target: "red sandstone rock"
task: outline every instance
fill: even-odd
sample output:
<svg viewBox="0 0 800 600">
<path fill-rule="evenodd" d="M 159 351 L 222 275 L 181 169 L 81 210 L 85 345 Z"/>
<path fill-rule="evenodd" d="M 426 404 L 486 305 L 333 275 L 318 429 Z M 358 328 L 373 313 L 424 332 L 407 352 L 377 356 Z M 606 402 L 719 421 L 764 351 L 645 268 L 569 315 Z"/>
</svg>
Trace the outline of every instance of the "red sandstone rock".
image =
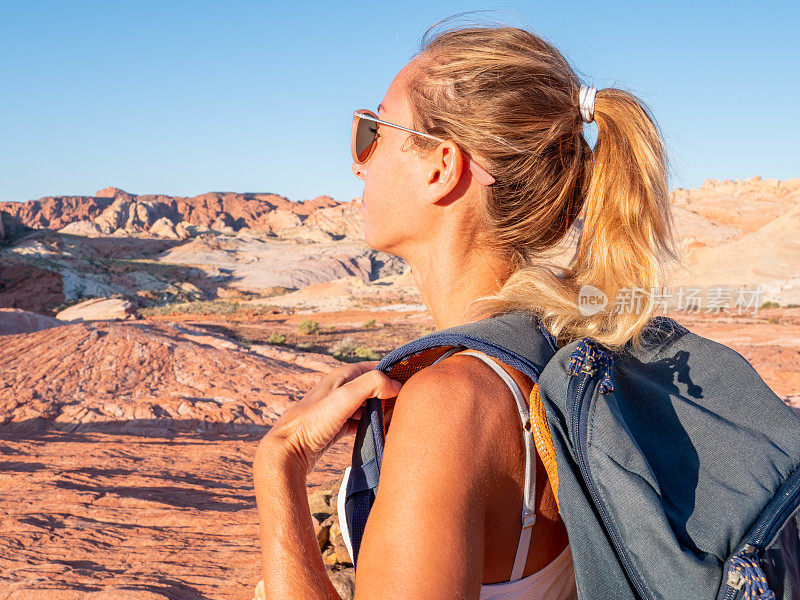
<svg viewBox="0 0 800 600">
<path fill-rule="evenodd" d="M 252 460 L 259 439 L 285 408 L 309 390 L 333 361 L 329 356 L 317 364 L 299 359 L 304 353 L 283 349 L 273 358 L 254 353 L 202 328 L 170 323 L 101 323 L 73 324 L 29 334 L 4 336 L 0 345 L 0 563 L 0 598 L 99 600 L 159 600 L 202 597 L 229 600 L 249 598 L 260 577 L 258 520 L 252 487 Z M 352 450 L 352 440 L 343 440 L 326 453 L 309 479 L 309 491 L 340 476 Z M 352 572 L 336 567 L 332 573 L 346 590 L 352 583 Z"/>
<path fill-rule="evenodd" d="M 11 335 L 34 332 L 63 325 L 63 322 L 48 316 L 28 311 L 12 308 L 0 308 L 0 335 Z"/>
<path fill-rule="evenodd" d="M 54 330 L 21 335 L 4 336 L 0 351 L 0 421 L 8 428 L 39 429 L 45 426 L 68 430 L 131 428 L 163 433 L 178 430 L 262 431 L 318 376 L 316 370 L 251 352 L 202 329 L 167 323 L 136 323 L 91 322 L 65 325 Z"/>
<path fill-rule="evenodd" d="M 69 322 L 86 321 L 111 320 L 123 320 L 134 319 L 138 317 L 136 310 L 132 303 L 126 300 L 118 298 L 93 298 L 69 307 L 61 311 L 56 315 L 56 319 Z"/>
<path fill-rule="evenodd" d="M 0 261 L 0 307 L 15 308 L 37 312 L 41 312 L 65 301 L 65 296 L 63 292 L 63 279 L 60 274 L 30 265 L 10 263 Z"/>
<path fill-rule="evenodd" d="M 293 218 L 299 223 L 318 210 L 340 205 L 330 197 L 322 196 L 306 202 L 294 202 L 275 194 L 248 194 L 212 192 L 191 198 L 160 195 L 134 195 L 112 187 L 101 190 L 94 196 L 47 197 L 22 203 L 12 202 L 0 203 L 1 209 L 17 217 L 26 225 L 36 228 L 60 229 L 75 221 L 94 221 L 103 233 L 110 234 L 119 229 L 131 231 L 148 231 L 160 218 L 166 218 L 176 225 L 182 221 L 193 225 L 211 227 L 221 219 L 224 225 L 236 230 L 246 227 L 268 231 L 275 212 L 282 211 L 277 221 L 284 223 Z M 292 213 L 291 218 L 283 213 Z"/>
</svg>

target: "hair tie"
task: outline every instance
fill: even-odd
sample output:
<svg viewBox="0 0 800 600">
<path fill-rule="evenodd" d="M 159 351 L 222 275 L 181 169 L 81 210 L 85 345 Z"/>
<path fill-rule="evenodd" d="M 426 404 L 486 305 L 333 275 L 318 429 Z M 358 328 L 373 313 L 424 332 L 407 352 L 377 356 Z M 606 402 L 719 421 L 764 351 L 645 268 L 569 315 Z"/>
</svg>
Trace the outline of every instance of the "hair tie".
<svg viewBox="0 0 800 600">
<path fill-rule="evenodd" d="M 594 119 L 594 108 L 595 98 L 597 91 L 594 87 L 583 85 L 581 84 L 579 96 L 579 105 L 581 116 L 584 122 L 591 123 Z"/>
</svg>

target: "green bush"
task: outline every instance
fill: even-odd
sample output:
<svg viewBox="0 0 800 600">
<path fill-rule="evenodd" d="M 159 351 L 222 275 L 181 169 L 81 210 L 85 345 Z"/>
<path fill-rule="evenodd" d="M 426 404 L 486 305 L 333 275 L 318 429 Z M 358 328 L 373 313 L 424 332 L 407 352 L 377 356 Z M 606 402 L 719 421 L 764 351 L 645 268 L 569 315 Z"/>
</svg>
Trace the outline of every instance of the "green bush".
<svg viewBox="0 0 800 600">
<path fill-rule="evenodd" d="M 311 320 L 306 319 L 299 322 L 298 327 L 298 331 L 303 334 L 316 335 L 320 333 L 320 326 L 318 322 Z"/>
<path fill-rule="evenodd" d="M 762 304 L 760 308 L 764 309 L 765 308 L 779 308 L 780 304 L 776 302 L 768 301 L 767 301 L 763 303 Z"/>
<path fill-rule="evenodd" d="M 379 355 L 371 349 L 367 347 L 362 345 L 363 346 L 357 346 L 353 351 L 353 355 L 358 358 L 366 360 L 380 360 L 380 355 Z"/>
<path fill-rule="evenodd" d="M 368 347 L 355 344 L 355 340 L 351 337 L 347 336 L 336 342 L 330 349 L 332 355 L 338 359 L 344 361 L 351 362 L 355 359 L 366 360 L 379 360 L 381 356 Z"/>
<path fill-rule="evenodd" d="M 272 333 L 268 339 L 268 343 L 272 344 L 276 344 L 278 345 L 286 343 L 286 335 L 281 334 L 277 333 Z"/>
<path fill-rule="evenodd" d="M 363 323 L 363 327 L 368 329 L 375 328 L 377 327 L 377 323 L 375 319 L 369 319 Z"/>
</svg>

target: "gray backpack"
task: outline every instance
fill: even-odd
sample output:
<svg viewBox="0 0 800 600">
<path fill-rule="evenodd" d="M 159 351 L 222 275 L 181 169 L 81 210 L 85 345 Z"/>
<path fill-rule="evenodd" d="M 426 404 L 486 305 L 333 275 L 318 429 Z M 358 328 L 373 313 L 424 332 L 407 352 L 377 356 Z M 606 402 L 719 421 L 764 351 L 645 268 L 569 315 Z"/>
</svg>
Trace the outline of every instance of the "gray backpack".
<svg viewBox="0 0 800 600">
<path fill-rule="evenodd" d="M 800 599 L 800 420 L 762 380 L 747 360 L 730 348 L 692 333 L 671 319 L 654 316 L 644 334 L 645 348 L 635 351 L 630 344 L 614 355 L 585 337 L 560 348 L 532 314 L 519 310 L 425 335 L 389 353 L 376 367 L 401 382 L 450 351 L 468 348 L 484 352 L 525 373 L 537 383 L 556 454 L 559 508 L 569 534 L 579 599 L 686 599 Z M 353 458 L 340 518 L 349 532 L 355 562 L 368 515 L 377 492 L 385 433 L 381 400 L 368 399 L 354 444 Z"/>
</svg>

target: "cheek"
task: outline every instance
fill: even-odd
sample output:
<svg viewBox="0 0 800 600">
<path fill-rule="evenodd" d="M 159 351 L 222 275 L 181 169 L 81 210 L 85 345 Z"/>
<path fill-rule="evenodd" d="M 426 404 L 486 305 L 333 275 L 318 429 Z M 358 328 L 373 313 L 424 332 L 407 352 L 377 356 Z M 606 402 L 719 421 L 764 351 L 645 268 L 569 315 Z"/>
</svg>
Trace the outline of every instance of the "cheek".
<svg viewBox="0 0 800 600">
<path fill-rule="evenodd" d="M 377 161 L 370 167 L 365 181 L 363 206 L 364 236 L 368 245 L 379 250 L 389 250 L 403 237 L 407 222 L 411 215 L 409 211 L 411 187 L 406 174 L 401 170 L 402 166 L 396 163 L 386 164 Z"/>
<path fill-rule="evenodd" d="M 365 206 L 372 215 L 385 215 L 397 213 L 398 201 L 408 194 L 409 189 L 408 178 L 404 176 L 401 165 L 396 162 L 391 163 L 387 161 L 376 161 L 370 167 L 366 179 L 364 188 Z"/>
</svg>

